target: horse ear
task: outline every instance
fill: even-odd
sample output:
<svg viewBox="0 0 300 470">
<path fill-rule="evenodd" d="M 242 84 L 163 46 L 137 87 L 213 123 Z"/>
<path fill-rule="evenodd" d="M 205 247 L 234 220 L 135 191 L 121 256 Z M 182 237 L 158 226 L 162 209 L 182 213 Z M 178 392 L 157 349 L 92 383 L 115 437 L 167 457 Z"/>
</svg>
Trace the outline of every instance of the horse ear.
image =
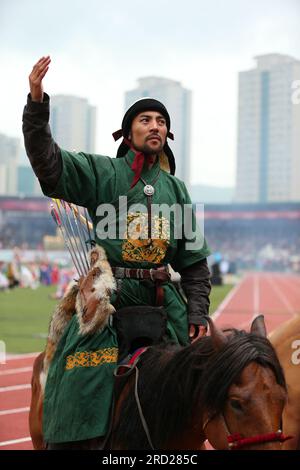
<svg viewBox="0 0 300 470">
<path fill-rule="evenodd" d="M 258 315 L 253 321 L 251 325 L 251 329 L 250 330 L 251 334 L 253 334 L 262 337 L 267 337 L 267 333 L 263 315 Z"/>
<path fill-rule="evenodd" d="M 205 316 L 205 318 L 209 324 L 210 332 L 213 345 L 215 350 L 219 350 L 227 344 L 228 340 L 227 336 L 225 335 L 221 329 L 217 328 L 213 321 L 209 316 Z"/>
</svg>

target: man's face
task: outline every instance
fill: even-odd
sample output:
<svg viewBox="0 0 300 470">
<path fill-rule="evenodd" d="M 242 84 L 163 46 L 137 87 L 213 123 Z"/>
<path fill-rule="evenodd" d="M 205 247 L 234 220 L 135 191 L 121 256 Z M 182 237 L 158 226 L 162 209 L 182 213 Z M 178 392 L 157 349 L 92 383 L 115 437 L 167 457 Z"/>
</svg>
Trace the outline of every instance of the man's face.
<svg viewBox="0 0 300 470">
<path fill-rule="evenodd" d="M 137 115 L 133 120 L 129 137 L 135 150 L 142 151 L 146 155 L 157 155 L 162 151 L 167 137 L 167 131 L 166 120 L 160 113 L 153 111 L 146 111 Z"/>
</svg>

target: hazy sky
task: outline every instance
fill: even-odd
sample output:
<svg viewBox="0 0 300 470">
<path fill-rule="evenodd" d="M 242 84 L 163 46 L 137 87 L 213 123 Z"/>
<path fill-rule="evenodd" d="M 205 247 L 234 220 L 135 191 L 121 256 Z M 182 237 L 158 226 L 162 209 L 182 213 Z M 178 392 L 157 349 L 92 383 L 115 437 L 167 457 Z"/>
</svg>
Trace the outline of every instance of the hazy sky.
<svg viewBox="0 0 300 470">
<path fill-rule="evenodd" d="M 114 0 L 111 4 L 106 0 L 0 0 L 0 56 L 1 76 L 0 99 L 0 133 L 21 138 L 21 117 L 28 90 L 28 76 L 34 63 L 43 55 L 50 54 L 52 59 L 51 67 L 45 80 L 45 90 L 50 94 L 73 94 L 88 98 L 98 109 L 96 152 L 112 156 L 116 155 L 117 145 L 110 134 L 120 127 L 124 103 L 124 92 L 135 87 L 137 78 L 150 75 L 159 76 L 177 80 L 193 92 L 192 163 L 192 182 L 231 187 L 235 181 L 238 72 L 255 67 L 254 56 L 272 52 L 288 54 L 300 59 L 300 0 L 166 0 L 143 2 L 139 0 Z"/>
</svg>

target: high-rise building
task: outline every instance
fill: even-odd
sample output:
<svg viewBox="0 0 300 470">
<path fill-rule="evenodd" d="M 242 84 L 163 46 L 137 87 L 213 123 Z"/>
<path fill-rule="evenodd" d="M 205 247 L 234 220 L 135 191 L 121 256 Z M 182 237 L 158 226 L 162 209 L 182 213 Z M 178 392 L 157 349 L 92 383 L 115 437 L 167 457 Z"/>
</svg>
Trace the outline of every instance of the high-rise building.
<svg viewBox="0 0 300 470">
<path fill-rule="evenodd" d="M 0 195 L 16 195 L 18 188 L 18 164 L 20 153 L 20 144 L 19 139 L 10 137 L 0 133 Z"/>
<path fill-rule="evenodd" d="M 18 166 L 18 194 L 24 196 L 30 196 L 35 195 L 35 184 L 36 178 L 34 173 L 31 167 L 29 166 L 25 166 L 21 165 L 23 166 Z"/>
<path fill-rule="evenodd" d="M 125 107 L 126 109 L 136 101 L 141 98 L 146 97 L 151 97 L 159 100 L 165 105 L 170 115 L 171 121 L 171 130 L 175 136 L 175 140 L 168 142 L 174 154 L 176 163 L 176 176 L 184 181 L 188 188 L 190 185 L 190 150 L 191 128 L 191 91 L 183 88 L 180 82 L 160 77 L 146 77 L 138 79 L 138 87 L 133 90 L 126 92 L 125 97 Z"/>
<path fill-rule="evenodd" d="M 256 69 L 240 72 L 239 79 L 238 128 L 237 172 L 235 202 L 277 202 L 300 201 L 300 106 L 292 98 L 294 92 L 293 87 L 296 81 L 300 79 L 300 61 L 286 55 L 273 53 L 255 57 L 257 64 Z"/>
<path fill-rule="evenodd" d="M 88 103 L 87 99 L 68 95 L 55 95 L 51 97 L 50 123 L 53 137 L 59 146 L 69 151 L 84 151 L 88 153 L 95 152 L 96 109 Z"/>
</svg>

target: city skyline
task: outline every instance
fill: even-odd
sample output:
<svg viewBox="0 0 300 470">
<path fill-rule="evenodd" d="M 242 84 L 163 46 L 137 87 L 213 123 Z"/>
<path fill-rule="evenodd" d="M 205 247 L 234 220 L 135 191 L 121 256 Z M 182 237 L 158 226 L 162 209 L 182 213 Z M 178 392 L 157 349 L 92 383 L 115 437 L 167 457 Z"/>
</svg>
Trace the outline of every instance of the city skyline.
<svg viewBox="0 0 300 470">
<path fill-rule="evenodd" d="M 85 97 L 97 107 L 99 115 L 97 130 L 96 152 L 114 157 L 118 148 L 111 135 L 114 130 L 119 128 L 123 115 L 125 91 L 135 88 L 138 77 L 149 76 L 159 76 L 178 81 L 193 93 L 191 159 L 192 185 L 197 183 L 218 186 L 234 186 L 236 172 L 237 96 L 238 71 L 253 68 L 254 56 L 272 52 L 290 55 L 299 59 L 300 30 L 298 26 L 300 17 L 300 3 L 296 0 L 252 1 L 250 7 L 238 0 L 229 0 L 223 3 L 216 0 L 209 2 L 189 0 L 183 9 L 182 2 L 174 1 L 170 10 L 168 2 L 154 0 L 146 13 L 137 0 L 132 0 L 124 9 L 124 4 L 118 0 L 112 5 L 101 5 L 95 0 L 89 1 L 89 9 L 82 0 L 61 2 L 45 0 L 42 5 L 35 0 L 20 3 L 16 0 L 3 0 L 0 4 L 0 58 L 2 69 L 0 132 L 9 136 L 21 138 L 21 117 L 28 90 L 28 76 L 34 63 L 43 55 L 51 54 L 52 64 L 45 80 L 45 91 L 52 96 L 56 94 L 68 94 Z"/>
<path fill-rule="evenodd" d="M 298 161 L 300 153 L 300 107 L 295 107 L 292 98 L 291 83 L 295 83 L 300 72 L 300 61 L 290 56 L 274 53 L 255 56 L 256 68 L 239 72 L 239 107 L 237 139 L 238 152 L 237 163 L 236 191 L 233 202 L 283 202 L 300 200 L 299 182 L 300 178 Z M 232 187 L 215 186 L 216 196 L 212 197 L 211 190 L 214 186 L 196 183 L 190 184 L 190 157 L 189 153 L 190 139 L 190 131 L 191 91 L 183 87 L 180 82 L 163 78 L 165 77 L 139 77 L 137 87 L 124 93 L 125 110 L 140 97 L 152 96 L 162 101 L 167 107 L 171 116 L 171 129 L 175 136 L 179 134 L 179 139 L 169 143 L 176 155 L 177 171 L 176 175 L 185 182 L 188 188 L 193 190 L 194 200 L 199 200 L 198 193 L 205 202 L 205 194 L 209 195 L 209 199 L 222 201 L 222 193 L 228 201 Z M 50 124 L 54 138 L 64 149 L 94 153 L 95 129 L 97 109 L 89 103 L 86 98 L 68 95 L 53 95 L 50 116 Z M 28 176 L 23 167 L 25 162 L 14 160 L 10 166 L 3 160 L 1 168 L 2 193 L 12 194 L 20 192 L 15 188 L 29 186 Z M 19 140 L 2 135 L 2 140 L 15 143 Z M 15 176 L 11 169 L 15 166 Z M 14 191 L 11 183 L 14 179 Z M 22 176 L 22 181 L 17 180 Z M 25 185 L 25 174 L 27 181 Z"/>
<path fill-rule="evenodd" d="M 300 174 L 297 170 L 297 157 L 300 153 L 297 137 L 300 126 L 300 108 L 295 108 L 291 99 L 290 81 L 294 83 L 300 73 L 300 62 L 289 56 L 274 53 L 255 57 L 258 67 L 245 71 L 239 71 L 239 104 L 237 182 L 236 194 L 232 201 L 241 202 L 294 201 L 300 200 L 299 189 Z M 191 91 L 181 87 L 181 83 L 161 77 L 142 77 L 137 80 L 139 86 L 125 93 L 125 110 L 136 100 L 145 96 L 153 96 L 165 103 L 172 117 L 172 129 L 176 136 L 181 127 L 188 132 L 181 132 L 175 142 L 169 142 L 177 156 L 177 176 L 184 181 L 192 192 L 195 200 L 227 202 L 235 187 L 214 186 L 196 183 L 189 185 L 189 154 L 190 134 L 189 129 L 191 102 Z M 86 98 L 68 95 L 53 95 L 50 116 L 50 124 L 54 138 L 64 148 L 74 151 L 94 152 L 95 128 L 97 109 L 89 103 Z M 24 167 L 24 161 L 18 160 L 19 169 L 15 168 L 15 188 L 32 186 Z M 269 143 L 264 152 L 264 168 L 262 168 L 262 159 L 260 155 L 263 141 Z M 278 189 L 278 177 L 282 183 L 282 176 L 285 177 L 285 186 Z M 263 101 L 265 101 L 264 119 L 260 116 Z M 262 87 L 262 78 L 268 78 L 267 87 Z M 8 141 L 16 142 L 19 140 L 2 135 Z M 4 182 L 5 176 L 3 161 L 1 175 Z M 35 187 L 39 185 L 34 183 L 34 194 L 41 194 Z M 12 170 L 7 167 L 7 173 L 12 179 Z M 216 196 L 212 195 L 212 188 L 216 188 Z M 269 186 L 273 187 L 268 197 Z M 292 154 L 289 148 L 293 142 Z M 2 191 L 10 182 L 3 185 Z M 268 118 L 271 109 L 270 124 Z M 23 181 L 26 174 L 27 182 Z M 10 187 L 9 193 L 14 194 Z M 22 176 L 22 181 L 16 181 Z M 263 191 L 266 197 L 261 197 Z M 277 197 L 280 191 L 282 197 Z M 274 128 L 274 120 L 277 124 Z M 199 200 L 197 194 L 201 195 Z"/>
</svg>

